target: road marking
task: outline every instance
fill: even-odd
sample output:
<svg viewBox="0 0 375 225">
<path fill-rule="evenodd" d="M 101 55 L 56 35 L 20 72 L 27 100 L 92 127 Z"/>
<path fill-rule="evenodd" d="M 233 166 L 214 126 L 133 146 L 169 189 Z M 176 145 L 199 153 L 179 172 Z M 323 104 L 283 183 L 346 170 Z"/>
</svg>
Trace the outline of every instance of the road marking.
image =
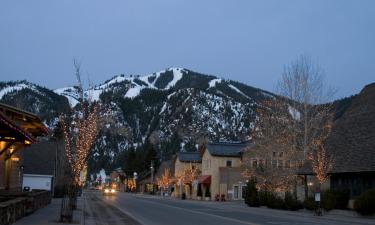
<svg viewBox="0 0 375 225">
<path fill-rule="evenodd" d="M 154 204 L 161 205 L 168 207 L 186 211 L 189 212 L 203 215 L 210 216 L 235 222 L 248 225 L 261 225 L 259 224 L 253 223 L 236 219 L 228 217 L 202 212 L 197 211 L 179 207 L 160 203 L 148 200 L 150 199 L 143 199 L 143 200 Z M 133 219 L 135 219 L 134 216 L 132 215 L 130 215 L 130 213 L 109 202 L 105 201 L 106 202 L 111 205 L 115 207 L 121 211 L 133 217 Z M 136 219 L 138 222 L 139 220 Z"/>
</svg>

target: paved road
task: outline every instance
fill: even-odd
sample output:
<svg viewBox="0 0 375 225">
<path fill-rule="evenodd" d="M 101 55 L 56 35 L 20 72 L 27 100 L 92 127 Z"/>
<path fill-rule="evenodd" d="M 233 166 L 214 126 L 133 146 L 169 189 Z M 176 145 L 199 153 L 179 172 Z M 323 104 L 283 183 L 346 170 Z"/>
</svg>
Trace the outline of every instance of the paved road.
<svg viewBox="0 0 375 225">
<path fill-rule="evenodd" d="M 318 217 L 314 216 L 309 213 L 293 212 L 260 208 L 250 208 L 238 203 L 228 202 L 224 203 L 180 200 L 166 198 L 162 200 L 160 197 L 119 193 L 115 196 L 103 196 L 98 192 L 86 192 L 86 203 L 87 221 L 92 221 L 85 224 L 100 224 L 121 224 L 136 225 L 140 224 L 147 225 L 226 225 L 254 225 L 258 224 L 275 225 L 314 225 L 318 224 L 337 225 L 375 224 L 375 220 L 358 220 L 348 217 L 348 219 L 329 217 L 328 216 Z"/>
</svg>

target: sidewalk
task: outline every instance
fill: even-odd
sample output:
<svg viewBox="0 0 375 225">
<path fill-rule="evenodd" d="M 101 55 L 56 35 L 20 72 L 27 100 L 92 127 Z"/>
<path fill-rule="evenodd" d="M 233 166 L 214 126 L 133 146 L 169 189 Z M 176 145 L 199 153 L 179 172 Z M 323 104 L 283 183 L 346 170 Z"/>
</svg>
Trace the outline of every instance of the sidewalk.
<svg viewBox="0 0 375 225">
<path fill-rule="evenodd" d="M 83 199 L 84 198 L 80 197 L 77 199 L 77 210 L 73 210 L 73 219 L 72 223 L 61 223 L 59 222 L 61 202 L 61 198 L 56 199 L 52 199 L 52 203 L 43 208 L 38 210 L 32 214 L 22 218 L 14 223 L 14 225 L 51 225 L 62 224 L 66 225 L 73 224 L 77 225 L 78 224 L 82 224 L 83 220 L 83 215 L 82 211 L 83 207 Z"/>
</svg>

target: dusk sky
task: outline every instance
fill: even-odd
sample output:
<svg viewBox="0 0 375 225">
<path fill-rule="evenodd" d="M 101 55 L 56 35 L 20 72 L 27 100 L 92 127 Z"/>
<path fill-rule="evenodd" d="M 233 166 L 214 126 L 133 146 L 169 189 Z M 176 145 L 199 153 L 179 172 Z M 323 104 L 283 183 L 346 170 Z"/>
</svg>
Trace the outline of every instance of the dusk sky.
<svg viewBox="0 0 375 225">
<path fill-rule="evenodd" d="M 366 84 L 375 82 L 375 0 L 354 0 L 350 1 L 338 0 L 288 0 L 284 1 L 218 0 L 155 0 L 143 1 L 113 0 L 109 1 L 97 0 L 62 0 L 58 1 L 44 0 L 1 0 L 0 5 L 0 81 L 18 80 L 23 79 L 51 88 L 57 88 L 76 84 L 73 72 L 73 58 L 81 60 L 85 80 L 89 77 L 94 84 L 98 84 L 118 74 L 137 74 L 144 75 L 170 67 L 182 67 L 203 73 L 243 82 L 249 85 L 272 91 L 283 70 L 284 66 L 302 54 L 310 55 L 325 71 L 327 83 L 338 89 L 337 98 L 358 93 Z"/>
</svg>

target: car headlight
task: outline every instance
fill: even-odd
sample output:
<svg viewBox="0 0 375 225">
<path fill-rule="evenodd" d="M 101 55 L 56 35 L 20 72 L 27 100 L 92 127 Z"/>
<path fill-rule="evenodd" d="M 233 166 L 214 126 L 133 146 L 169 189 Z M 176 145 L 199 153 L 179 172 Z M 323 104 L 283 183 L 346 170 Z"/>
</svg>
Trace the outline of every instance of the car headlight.
<svg viewBox="0 0 375 225">
<path fill-rule="evenodd" d="M 117 191 L 115 189 L 111 189 L 111 193 L 115 193 Z"/>
<path fill-rule="evenodd" d="M 109 193 L 109 189 L 105 189 L 104 191 L 105 193 Z"/>
</svg>

